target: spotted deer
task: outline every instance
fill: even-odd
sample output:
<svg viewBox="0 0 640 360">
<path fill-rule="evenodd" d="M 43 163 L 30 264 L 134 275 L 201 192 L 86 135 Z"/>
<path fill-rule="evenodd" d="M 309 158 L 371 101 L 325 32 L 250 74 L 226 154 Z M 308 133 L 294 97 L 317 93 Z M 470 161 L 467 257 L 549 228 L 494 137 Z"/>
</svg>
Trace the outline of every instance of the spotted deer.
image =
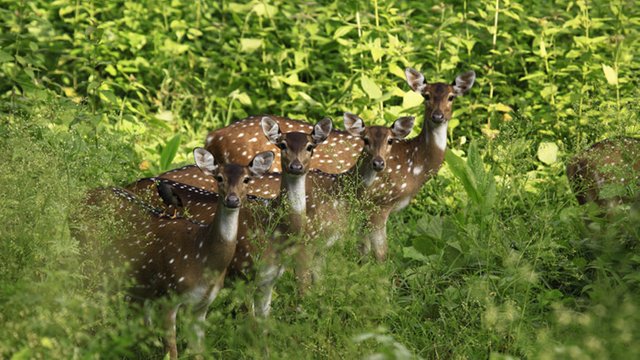
<svg viewBox="0 0 640 360">
<path fill-rule="evenodd" d="M 177 301 L 170 301 L 168 309 L 163 310 L 163 325 L 165 332 L 165 345 L 171 359 L 177 359 L 176 328 L 176 314 L 181 304 L 187 304 L 197 320 L 194 327 L 197 340 L 193 350 L 201 353 L 204 334 L 202 327 L 209 306 L 222 287 L 227 270 L 235 254 L 241 207 L 244 201 L 249 180 L 261 176 L 271 167 L 275 155 L 271 152 L 264 152 L 255 156 L 247 167 L 234 164 L 217 165 L 211 153 L 199 147 L 194 152 L 195 162 L 205 175 L 215 178 L 218 183 L 219 199 L 215 207 L 213 218 L 207 225 L 182 218 L 170 217 L 159 211 L 140 211 L 140 205 L 147 209 L 155 210 L 134 194 L 126 190 L 114 189 L 113 193 L 121 199 L 121 208 L 129 208 L 122 211 L 135 227 L 130 234 L 116 244 L 116 253 L 122 261 L 127 263 L 135 284 L 130 290 L 131 299 L 142 304 L 161 298 L 174 297 Z"/>
<path fill-rule="evenodd" d="M 405 72 L 407 81 L 412 90 L 422 95 L 424 99 L 424 123 L 421 131 L 418 136 L 400 142 L 393 148 L 389 158 L 387 170 L 376 178 L 369 188 L 368 192 L 372 203 L 376 205 L 377 211 L 372 212 L 369 221 L 369 231 L 363 243 L 363 253 L 367 253 L 372 249 L 376 259 L 381 261 L 385 259 L 388 250 L 386 230 L 386 223 L 391 212 L 399 211 L 407 206 L 426 182 L 436 175 L 443 163 L 447 140 L 447 127 L 452 115 L 453 103 L 454 99 L 469 91 L 475 80 L 475 73 L 471 70 L 456 77 L 452 84 L 440 83 L 426 83 L 423 74 L 412 68 L 407 68 Z"/>
<path fill-rule="evenodd" d="M 604 140 L 594 144 L 587 149 L 574 156 L 567 164 L 566 171 L 569 182 L 579 204 L 594 203 L 607 211 L 623 203 L 629 203 L 634 201 L 640 204 L 640 139 L 625 137 Z"/>
<path fill-rule="evenodd" d="M 309 133 L 313 131 L 313 125 L 305 122 L 272 115 L 262 116 L 252 116 L 234 123 L 224 128 L 218 129 L 208 134 L 205 146 L 216 158 L 226 162 L 245 164 L 250 160 L 252 154 L 262 151 L 273 151 L 278 154 L 278 147 L 264 137 L 261 126 L 262 117 L 268 117 L 276 121 L 282 131 Z M 355 165 L 357 158 L 363 147 L 363 141 L 359 138 L 346 131 L 333 130 L 326 141 L 326 145 L 318 148 L 315 152 L 310 164 L 310 169 L 316 169 L 331 174 L 343 173 Z M 216 188 L 215 182 L 204 176 L 196 166 L 189 165 L 160 174 L 156 178 L 167 179 L 215 192 Z M 270 192 L 269 188 L 256 187 L 250 192 L 258 196 L 263 196 Z M 150 182 L 140 183 L 133 183 L 126 188 L 133 191 L 142 190 L 143 185 L 154 185 Z M 280 155 L 277 155 L 273 168 L 277 171 L 282 169 Z"/>
<path fill-rule="evenodd" d="M 469 71 L 457 76 L 452 84 L 440 83 L 427 83 L 423 74 L 412 68 L 407 68 L 405 72 L 407 81 L 412 90 L 422 95 L 424 99 L 424 123 L 419 135 L 411 139 L 399 141 L 390 153 L 385 172 L 377 176 L 370 188 L 371 200 L 378 210 L 372 213 L 368 220 L 368 230 L 363 238 L 362 250 L 365 255 L 372 250 L 377 260 L 385 260 L 387 252 L 386 223 L 390 213 L 405 208 L 418 192 L 424 183 L 436 175 L 443 162 L 446 148 L 448 123 L 452 115 L 454 99 L 469 91 L 475 82 L 475 72 Z M 207 136 L 206 147 L 214 154 L 228 161 L 246 162 L 249 155 L 257 151 L 273 149 L 274 145 L 260 138 L 260 117 L 250 117 L 226 127 L 212 132 Z M 346 132 L 334 131 L 327 140 L 327 145 L 318 149 L 310 166 L 327 173 L 342 173 L 352 167 L 364 145 L 363 140 Z M 197 174 L 192 174 L 193 169 L 181 169 L 161 176 L 196 186 L 208 186 L 196 181 Z M 280 117 L 272 117 L 282 129 L 310 129 L 311 124 Z M 275 159 L 276 169 L 280 158 Z M 267 188 L 264 192 L 269 193 Z"/>
</svg>

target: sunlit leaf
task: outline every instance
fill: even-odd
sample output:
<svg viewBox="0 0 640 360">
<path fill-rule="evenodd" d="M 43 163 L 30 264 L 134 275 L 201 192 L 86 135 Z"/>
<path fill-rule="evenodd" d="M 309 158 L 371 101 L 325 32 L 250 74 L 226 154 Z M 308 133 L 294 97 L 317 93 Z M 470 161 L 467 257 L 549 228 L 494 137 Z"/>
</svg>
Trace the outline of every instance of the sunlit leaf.
<svg viewBox="0 0 640 360">
<path fill-rule="evenodd" d="M 263 46 L 263 40 L 261 39 L 249 38 L 243 38 L 240 40 L 241 44 L 241 48 L 240 46 L 241 51 L 249 53 L 252 52 L 256 51 L 258 49 Z"/>
<path fill-rule="evenodd" d="M 373 99 L 377 99 L 381 97 L 382 96 L 382 92 L 379 86 L 370 78 L 365 75 L 362 75 L 361 80 L 361 84 L 362 88 L 369 97 L 369 98 Z"/>
<path fill-rule="evenodd" d="M 547 165 L 551 165 L 557 161 L 558 152 L 559 148 L 555 143 L 549 142 L 543 142 L 539 144 L 537 153 L 538 159 Z"/>
<path fill-rule="evenodd" d="M 618 75 L 616 70 L 609 66 L 604 64 L 602 64 L 602 68 L 607 81 L 610 85 L 617 85 L 618 83 Z"/>
</svg>

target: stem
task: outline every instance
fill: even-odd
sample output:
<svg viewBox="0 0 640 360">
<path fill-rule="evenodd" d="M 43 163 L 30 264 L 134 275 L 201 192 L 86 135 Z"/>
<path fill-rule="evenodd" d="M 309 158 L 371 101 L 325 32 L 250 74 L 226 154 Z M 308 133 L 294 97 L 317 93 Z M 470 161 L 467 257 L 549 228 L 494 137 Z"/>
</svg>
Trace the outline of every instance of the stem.
<svg viewBox="0 0 640 360">
<path fill-rule="evenodd" d="M 493 44 L 493 48 L 495 51 L 497 40 L 498 25 L 499 13 L 499 0 L 496 0 L 495 7 L 494 26 L 493 37 L 492 46 Z"/>
<path fill-rule="evenodd" d="M 378 1 L 376 0 L 374 0 L 374 4 L 375 18 L 376 29 L 380 28 L 379 27 L 379 20 L 378 5 Z"/>
</svg>

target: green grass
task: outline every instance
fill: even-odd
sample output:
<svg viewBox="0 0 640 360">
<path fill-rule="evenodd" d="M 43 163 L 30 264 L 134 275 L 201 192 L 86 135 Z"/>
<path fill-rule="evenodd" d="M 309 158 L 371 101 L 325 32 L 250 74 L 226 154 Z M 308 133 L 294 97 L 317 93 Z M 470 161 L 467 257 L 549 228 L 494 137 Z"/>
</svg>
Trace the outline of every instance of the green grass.
<svg viewBox="0 0 640 360">
<path fill-rule="evenodd" d="M 352 233 L 327 253 L 323 277 L 302 300 L 296 296 L 294 277 L 288 272 L 277 285 L 271 318 L 257 322 L 243 311 L 248 287 L 231 283 L 213 304 L 207 322 L 206 346 L 212 358 L 511 358 L 572 359 L 631 358 L 640 356 L 639 212 L 626 208 L 606 221 L 597 217 L 595 208 L 577 206 L 564 174 L 564 164 L 572 155 L 599 139 L 620 135 L 638 135 L 638 49 L 640 9 L 631 2 L 561 2 L 553 6 L 543 2 L 463 1 L 429 7 L 422 2 L 330 2 L 294 4 L 287 2 L 128 2 L 104 4 L 64 1 L 4 1 L 0 17 L 0 220 L 0 358 L 162 358 L 159 329 L 144 327 L 140 314 L 124 302 L 122 270 L 107 267 L 109 243 L 123 228 L 110 212 L 82 206 L 87 189 L 123 184 L 187 162 L 193 146 L 201 146 L 207 131 L 252 114 L 270 113 L 317 120 L 328 114 L 337 119 L 344 110 L 360 114 L 368 123 L 389 124 L 400 115 L 422 115 L 400 73 L 406 65 L 422 69 L 428 80 L 451 81 L 457 73 L 473 68 L 479 77 L 471 93 L 457 100 L 450 127 L 448 163 L 409 206 L 389 222 L 390 255 L 387 263 L 358 262 L 357 237 Z M 187 347 L 189 318 L 182 316 L 179 333 L 180 349 Z"/>
</svg>

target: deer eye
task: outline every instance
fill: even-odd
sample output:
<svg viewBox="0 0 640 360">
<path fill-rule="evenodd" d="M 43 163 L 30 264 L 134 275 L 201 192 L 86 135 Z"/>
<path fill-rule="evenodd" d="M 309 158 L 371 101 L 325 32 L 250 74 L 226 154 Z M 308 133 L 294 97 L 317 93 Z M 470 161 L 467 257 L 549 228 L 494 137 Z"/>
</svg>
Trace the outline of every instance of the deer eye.
<svg viewBox="0 0 640 360">
<path fill-rule="evenodd" d="M 370 143 L 370 142 L 368 138 L 364 138 L 363 140 L 364 144 L 368 146 Z"/>
<path fill-rule="evenodd" d="M 313 145 L 308 145 L 306 149 L 309 153 L 310 152 L 313 150 Z"/>
<path fill-rule="evenodd" d="M 277 147 L 282 150 L 286 150 L 287 148 L 286 144 L 284 143 L 281 143 L 277 144 Z"/>
<path fill-rule="evenodd" d="M 452 102 L 454 100 L 455 96 L 453 95 L 449 95 L 448 100 L 450 102 Z"/>
<path fill-rule="evenodd" d="M 392 145 L 393 143 L 393 139 L 389 139 L 388 142 L 389 145 Z"/>
<path fill-rule="evenodd" d="M 218 182 L 223 182 L 223 177 L 219 175 L 217 175 L 216 177 L 215 175 L 215 180 Z"/>
<path fill-rule="evenodd" d="M 249 177 L 245 177 L 243 180 L 244 185 L 245 184 L 248 184 L 249 183 L 251 179 Z"/>
<path fill-rule="evenodd" d="M 423 94 L 423 96 L 425 100 L 426 101 L 427 101 L 431 98 L 430 97 L 428 93 L 424 93 L 426 94 Z"/>
</svg>

